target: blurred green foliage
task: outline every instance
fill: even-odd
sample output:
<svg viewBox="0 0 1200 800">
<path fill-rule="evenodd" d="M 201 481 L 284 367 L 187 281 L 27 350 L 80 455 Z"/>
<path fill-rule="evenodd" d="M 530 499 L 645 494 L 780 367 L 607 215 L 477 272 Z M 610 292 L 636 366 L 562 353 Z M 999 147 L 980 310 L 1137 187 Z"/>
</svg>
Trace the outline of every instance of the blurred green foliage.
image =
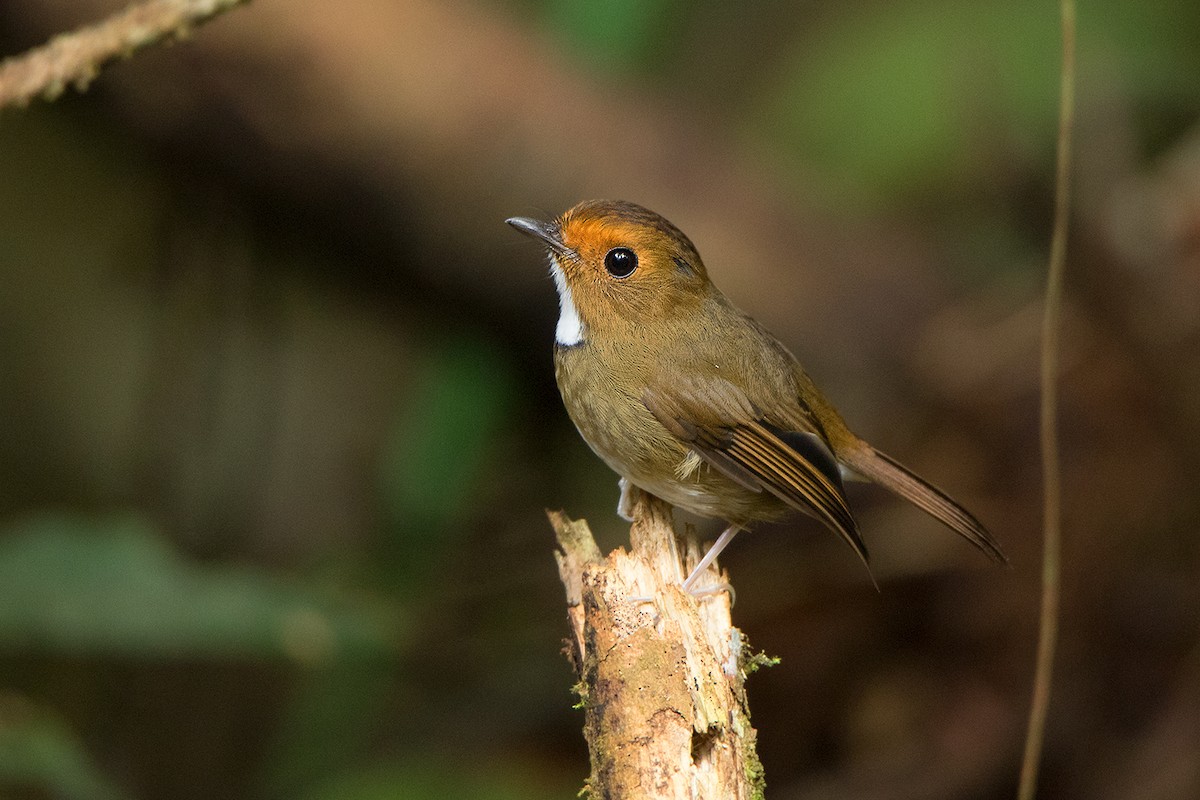
<svg viewBox="0 0 1200 800">
<path fill-rule="evenodd" d="M 434 568 L 460 547 L 480 506 L 479 490 L 514 412 L 513 365 L 480 331 L 467 329 L 457 336 L 428 340 L 390 401 L 394 408 L 372 472 L 381 529 L 368 541 L 305 569 L 284 570 L 227 560 L 205 564 L 178 549 L 175 536 L 136 512 L 89 513 L 43 510 L 11 517 L 0 530 L 0 657 L 99 663 L 209 662 L 277 663 L 290 675 L 286 705 L 257 782 L 262 797 L 294 797 L 338 774 L 349 786 L 355 773 L 374 770 L 371 752 L 403 676 L 396 667 L 413 645 L 410 599 L 426 597 L 447 579 Z M 0 241 L 9 293 L 4 300 L 8 336 L 0 342 L 0 363 L 9 368 L 0 390 L 6 409 L 31 415 L 0 443 L 14 451 L 45 419 L 62 428 L 65 414 L 82 418 L 63 438 L 111 434 L 115 421 L 129 419 L 131 436 L 148 431 L 140 411 L 147 362 L 101 346 L 110 338 L 133 342 L 145 323 L 122 293 L 137 270 L 153 265 L 168 198 L 148 188 L 149 165 L 134 152 L 83 136 L 68 118 L 38 109 L 19 125 L 8 124 L 0 164 L 9 191 L 0 191 Z M 127 796 L 95 768 L 70 722 L 19 694 L 0 698 L 0 798 L 17 789 L 70 798 L 113 800 Z M 61 474 L 61 458 L 34 451 L 24 465 L 5 463 L 12 476 L 0 495 L 18 508 L 42 474 Z M 420 761 L 374 773 L 370 786 L 409 788 L 430 778 L 407 778 Z M 112 463 L 97 466 L 106 491 L 123 493 L 130 466 Z M 48 402 L 34 400 L 28 389 L 48 376 L 59 392 Z M 194 490 L 223 486 L 197 463 Z M 73 381 L 96 395 L 80 408 Z M 54 343 L 40 344 L 45 322 L 53 322 Z M 24 709 L 19 716 L 3 713 L 9 706 Z M 52 360 L 37 351 L 51 346 Z"/>
<path fill-rule="evenodd" d="M 92 519 L 75 515 L 42 514 L 11 524 L 0 533 L 0 586 L 4 586 L 0 610 L 0 652 L 52 652 L 74 656 L 160 658 L 283 658 L 309 665 L 362 653 L 388 651 L 395 619 L 385 621 L 378 613 L 324 597 L 313 590 L 258 569 L 228 565 L 204 567 L 189 563 L 172 551 L 161 534 L 135 515 Z"/>
<path fill-rule="evenodd" d="M 1056 97 L 1057 33 L 1055 10 L 1051 4 L 1022 2 L 983 7 L 970 3 L 910 4 L 885 17 L 865 10 L 845 15 L 810 38 L 784 71 L 778 91 L 766 99 L 766 107 L 757 122 L 778 139 L 780 151 L 794 155 L 784 163 L 821 166 L 838 176 L 831 184 L 866 193 L 877 200 L 916 187 L 943 184 L 968 166 L 962 160 L 971 157 L 970 139 L 980 114 L 999 115 L 1006 128 L 1042 143 L 1050 142 Z"/>
<path fill-rule="evenodd" d="M 673 28 L 687 19 L 685 0 L 546 0 L 543 12 L 545 23 L 565 42 L 572 59 L 604 71 L 619 74 L 634 74 L 653 70 L 661 64 L 667 51 L 674 41 Z"/>
<path fill-rule="evenodd" d="M 481 338 L 458 335 L 427 343 L 424 356 L 413 366 L 406 394 L 384 446 L 380 471 L 380 497 L 389 531 L 390 550 L 389 579 L 396 591 L 407 587 L 418 591 L 438 553 L 449 551 L 465 532 L 464 517 L 481 505 L 476 496 L 484 470 L 492 461 L 503 425 L 511 418 L 514 390 L 512 369 L 504 354 Z"/>
<path fill-rule="evenodd" d="M 1053 151 L 1060 56 L 1057 7 L 1051 3 L 1023 0 L 1003 4 L 941 1 L 899 4 L 886 15 L 869 6 L 859 7 L 806 36 L 750 125 L 770 138 L 782 160 L 810 176 L 814 165 L 832 176 L 818 190 L 831 199 L 879 205 L 898 195 L 935 191 L 971 178 L 982 148 L 1000 148 L 1048 162 Z M 1193 102 L 1200 93 L 1200 55 L 1192 35 L 1200 21 L 1197 4 L 1175 0 L 1150 4 L 1099 0 L 1079 10 L 1080 91 L 1085 99 L 1102 97 L 1117 84 L 1145 109 Z"/>
<path fill-rule="evenodd" d="M 353 580 L 396 605 L 437 594 L 430 584 L 449 580 L 435 568 L 469 535 L 468 515 L 482 505 L 477 495 L 487 467 L 494 464 L 495 443 L 512 415 L 512 372 L 503 354 L 477 336 L 460 335 L 427 344 L 419 361 L 413 365 L 383 448 L 377 477 L 385 529 L 380 548 L 356 555 L 367 557 Z M 295 798 L 330 775 L 345 774 L 344 783 L 331 797 L 411 796 L 415 798 L 440 795 L 415 793 L 414 779 L 400 766 L 364 778 L 359 760 L 385 722 L 384 713 L 397 679 L 394 662 L 381 657 L 344 661 L 307 674 L 297 687 L 267 764 L 262 787 L 265 797 Z"/>
<path fill-rule="evenodd" d="M 363 757 L 383 726 L 388 694 L 394 682 L 395 663 L 385 659 L 360 659 L 329 665 L 323 669 L 310 671 L 298 682 L 268 752 L 260 782 L 262 796 L 268 798 L 294 798 L 333 775 L 354 774 L 373 766 L 375 760 Z"/>
<path fill-rule="evenodd" d="M 4 789 L 24 791 L 39 790 L 62 800 L 126 800 L 130 797 L 101 773 L 69 726 L 50 711 L 0 694 L 0 796 L 4 796 Z"/>
<path fill-rule="evenodd" d="M 795 26 L 792 46 L 781 50 L 783 58 L 745 83 L 757 93 L 748 105 L 741 96 L 727 98 L 731 112 L 747 111 L 740 124 L 748 138 L 770 147 L 774 159 L 810 188 L 815 167 L 828 178 L 816 189 L 825 201 L 878 207 L 901 195 L 938 190 L 972 176 L 981 148 L 998 146 L 1047 162 L 1053 150 L 1060 54 L 1057 5 L 1034 0 L 1004 3 L 927 0 L 911 3 L 849 6 L 841 13 L 816 12 L 817 26 Z M 1081 92 L 1095 98 L 1119 86 L 1147 110 L 1193 106 L 1200 93 L 1200 55 L 1192 35 L 1200 24 L 1200 6 L 1187 0 L 1134 3 L 1117 0 L 1096 0 L 1079 10 Z M 682 52 L 682 41 L 718 0 L 603 1 L 543 0 L 540 14 L 574 59 L 605 73 L 667 73 L 675 59 L 693 58 L 699 66 L 693 78 L 724 86 L 726 82 L 703 74 L 704 58 Z M 750 3 L 741 11 L 750 25 L 756 14 L 779 15 L 784 9 L 774 3 Z"/>
</svg>

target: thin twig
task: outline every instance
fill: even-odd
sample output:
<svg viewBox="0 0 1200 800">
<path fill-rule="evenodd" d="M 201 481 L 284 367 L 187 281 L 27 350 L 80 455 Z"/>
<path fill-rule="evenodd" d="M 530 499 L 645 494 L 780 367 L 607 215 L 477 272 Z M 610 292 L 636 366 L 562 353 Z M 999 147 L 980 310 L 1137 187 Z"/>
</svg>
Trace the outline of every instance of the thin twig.
<svg viewBox="0 0 1200 800">
<path fill-rule="evenodd" d="M 167 39 L 182 39 L 196 26 L 248 0 L 149 0 L 118 13 L 99 23 L 57 36 L 44 45 L 0 62 L 0 109 L 10 106 L 26 106 L 37 96 L 53 101 L 71 85 L 83 92 L 105 65 L 118 59 L 127 58 L 139 50 Z"/>
<path fill-rule="evenodd" d="M 1074 119 L 1075 63 L 1075 0 L 1060 0 L 1062 55 L 1056 177 L 1054 230 L 1049 261 L 1042 334 L 1040 426 L 1041 430 L 1041 456 L 1044 480 L 1042 590 L 1040 627 L 1033 693 L 1018 792 L 1018 800 L 1033 800 L 1036 792 L 1038 772 L 1042 753 L 1059 625 L 1061 525 L 1061 481 L 1057 420 L 1060 322 L 1070 208 L 1071 143 Z"/>
</svg>

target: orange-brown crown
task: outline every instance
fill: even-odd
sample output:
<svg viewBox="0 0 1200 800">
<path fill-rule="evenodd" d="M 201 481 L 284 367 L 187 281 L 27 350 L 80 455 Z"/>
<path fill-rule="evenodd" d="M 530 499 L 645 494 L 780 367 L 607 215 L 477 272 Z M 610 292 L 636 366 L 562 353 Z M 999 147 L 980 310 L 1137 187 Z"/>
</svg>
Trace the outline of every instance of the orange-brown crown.
<svg viewBox="0 0 1200 800">
<path fill-rule="evenodd" d="M 639 205 L 625 201 L 593 200 L 581 202 L 563 214 L 558 220 L 561 241 L 567 246 L 589 261 L 603 258 L 611 248 L 620 247 L 632 249 L 639 255 L 640 267 L 648 267 L 653 271 L 664 269 L 680 272 L 684 275 L 706 276 L 702 261 L 694 245 L 682 231 L 662 216 Z"/>
</svg>

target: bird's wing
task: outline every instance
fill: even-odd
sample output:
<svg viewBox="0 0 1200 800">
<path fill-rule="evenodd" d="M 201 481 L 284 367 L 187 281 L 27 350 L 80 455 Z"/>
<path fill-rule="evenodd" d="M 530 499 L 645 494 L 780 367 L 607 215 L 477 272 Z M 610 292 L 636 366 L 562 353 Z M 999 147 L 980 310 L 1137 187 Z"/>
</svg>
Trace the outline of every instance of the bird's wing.
<svg viewBox="0 0 1200 800">
<path fill-rule="evenodd" d="M 642 400 L 647 409 L 669 431 L 720 472 L 748 490 L 769 492 L 793 508 L 816 516 L 851 545 L 864 562 L 868 559 L 867 551 L 845 498 L 837 462 L 821 434 L 805 428 L 802 415 L 789 415 L 788 421 L 757 407 L 740 387 L 723 378 L 708 375 L 675 381 L 669 386 L 652 386 L 644 390 Z"/>
</svg>

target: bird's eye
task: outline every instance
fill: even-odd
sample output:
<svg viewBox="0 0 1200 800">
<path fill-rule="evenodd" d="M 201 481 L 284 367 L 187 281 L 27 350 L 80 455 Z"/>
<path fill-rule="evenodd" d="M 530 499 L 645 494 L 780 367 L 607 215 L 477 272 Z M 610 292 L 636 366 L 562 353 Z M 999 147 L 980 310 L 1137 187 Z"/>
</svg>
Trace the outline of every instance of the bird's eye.
<svg viewBox="0 0 1200 800">
<path fill-rule="evenodd" d="M 610 250 L 605 257 L 605 267 L 610 274 L 618 278 L 625 278 L 634 272 L 638 264 L 637 255 L 629 248 L 620 247 Z"/>
</svg>

